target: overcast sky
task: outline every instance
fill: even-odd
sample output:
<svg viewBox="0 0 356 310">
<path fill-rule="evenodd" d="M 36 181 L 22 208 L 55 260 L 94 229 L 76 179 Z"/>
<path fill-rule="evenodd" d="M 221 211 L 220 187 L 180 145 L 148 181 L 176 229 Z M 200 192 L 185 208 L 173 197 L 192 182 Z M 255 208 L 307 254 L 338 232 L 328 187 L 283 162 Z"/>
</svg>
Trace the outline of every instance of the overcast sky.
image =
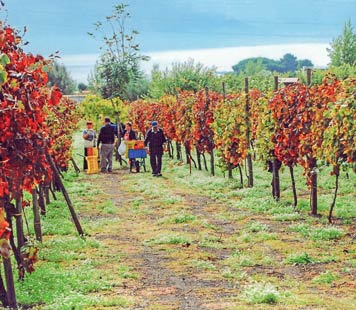
<svg viewBox="0 0 356 310">
<path fill-rule="evenodd" d="M 344 24 L 349 19 L 356 26 L 356 0 L 198 0 L 132 0 L 127 2 L 132 16 L 131 25 L 141 33 L 136 37 L 142 52 L 152 57 L 151 63 L 145 65 L 145 70 L 149 72 L 151 64 L 158 63 L 163 67 L 173 61 L 181 61 L 190 57 L 203 62 L 208 65 L 214 64 L 221 70 L 231 70 L 231 66 L 244 58 L 251 56 L 264 56 L 279 59 L 287 49 L 300 58 L 310 58 L 316 65 L 326 65 L 328 60 L 325 48 L 341 32 Z M 74 78 L 84 81 L 99 52 L 99 44 L 86 34 L 94 29 L 93 23 L 104 18 L 111 13 L 113 5 L 120 2 L 111 0 L 64 0 L 58 1 L 28 0 L 5 0 L 8 13 L 1 12 L 2 19 L 7 18 L 8 23 L 20 29 L 25 25 L 29 29 L 26 38 L 30 43 L 26 49 L 34 53 L 39 53 L 45 56 L 59 50 L 64 62 L 69 68 Z"/>
</svg>

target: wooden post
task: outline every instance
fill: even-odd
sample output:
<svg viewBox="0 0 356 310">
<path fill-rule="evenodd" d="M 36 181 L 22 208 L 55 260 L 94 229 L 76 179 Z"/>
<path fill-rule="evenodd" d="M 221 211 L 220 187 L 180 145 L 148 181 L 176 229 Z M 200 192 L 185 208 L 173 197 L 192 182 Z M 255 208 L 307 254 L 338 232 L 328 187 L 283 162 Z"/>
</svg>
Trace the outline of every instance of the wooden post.
<svg viewBox="0 0 356 310">
<path fill-rule="evenodd" d="M 213 176 L 215 176 L 214 161 L 214 150 L 212 149 L 210 154 L 210 158 L 211 174 Z"/>
<path fill-rule="evenodd" d="M 228 178 L 231 179 L 233 178 L 233 172 L 232 174 L 233 169 L 233 165 L 230 163 L 229 162 L 227 169 L 228 167 Z"/>
<path fill-rule="evenodd" d="M 47 185 L 43 187 L 44 191 L 45 202 L 47 206 L 48 205 L 50 204 L 49 189 L 49 185 Z"/>
<path fill-rule="evenodd" d="M 0 300 L 3 306 L 4 307 L 8 307 L 9 305 L 8 301 L 6 288 L 1 274 L 0 272 Z"/>
<path fill-rule="evenodd" d="M 310 87 L 311 85 L 311 80 L 312 72 L 311 68 L 307 68 L 306 72 L 307 76 L 307 86 Z"/>
<path fill-rule="evenodd" d="M 70 159 L 70 160 L 72 163 L 76 173 L 79 174 L 80 172 L 80 170 L 78 166 L 73 158 Z"/>
<path fill-rule="evenodd" d="M 279 175 L 280 163 L 276 157 L 275 156 L 274 151 L 273 151 L 272 170 L 273 177 L 272 181 L 273 191 L 273 196 L 278 202 L 280 199 L 280 184 Z M 278 89 L 278 76 L 275 76 L 274 79 L 274 91 L 277 91 Z"/>
<path fill-rule="evenodd" d="M 15 214 L 16 225 L 17 245 L 19 252 L 25 241 L 25 239 L 23 229 L 23 219 L 22 214 L 23 210 L 22 203 L 22 197 L 16 199 L 16 216 Z"/>
<path fill-rule="evenodd" d="M 80 236 L 84 235 L 82 228 L 78 219 L 75 211 L 68 194 L 66 190 L 60 177 L 59 173 L 55 164 L 53 161 L 52 157 L 48 154 L 46 154 L 46 158 L 52 169 L 53 173 L 57 180 L 59 186 L 66 201 L 76 228 Z"/>
<path fill-rule="evenodd" d="M 210 157 L 210 161 L 211 175 L 214 176 L 215 176 L 214 161 L 214 151 L 215 150 L 211 149 Z M 209 109 L 210 102 L 209 93 L 209 89 L 206 85 L 205 89 L 206 101 L 206 108 Z M 212 137 L 210 137 L 210 139 L 209 144 L 213 145 Z"/>
<path fill-rule="evenodd" d="M 233 166 L 230 162 L 227 167 L 228 171 L 228 178 L 231 179 L 233 178 L 233 172 L 232 174 Z M 225 82 L 222 82 L 223 98 L 225 101 L 226 99 L 226 87 Z"/>
<path fill-rule="evenodd" d="M 201 161 L 201 155 L 197 147 L 196 150 L 197 158 L 198 170 L 202 170 Z"/>
<path fill-rule="evenodd" d="M 226 98 L 226 89 L 225 82 L 222 82 L 223 97 L 224 101 Z"/>
<path fill-rule="evenodd" d="M 316 158 L 312 158 L 310 161 L 311 163 L 309 167 L 309 170 L 311 182 L 311 197 L 310 201 L 311 205 L 311 214 L 315 216 L 317 215 L 317 172 L 316 170 L 317 166 L 317 162 Z M 307 68 L 307 87 L 311 87 L 311 82 L 312 72 L 311 68 Z"/>
<path fill-rule="evenodd" d="M 3 258 L 3 262 L 5 277 L 6 280 L 7 294 L 8 307 L 12 309 L 18 309 L 17 305 L 15 288 L 14 283 L 12 268 L 11 263 L 11 259 L 9 258 Z"/>
<path fill-rule="evenodd" d="M 181 147 L 180 143 L 176 141 L 176 146 L 177 156 L 176 154 L 177 160 L 182 160 Z"/>
<path fill-rule="evenodd" d="M 250 128 L 250 120 L 251 116 L 250 116 L 249 95 L 249 88 L 248 79 L 246 76 L 245 81 L 245 93 L 246 101 L 245 110 L 246 130 L 246 134 L 247 150 L 248 154 L 247 156 L 248 176 L 248 187 L 253 187 L 253 173 L 252 158 L 251 153 Z"/>
<path fill-rule="evenodd" d="M 314 216 L 318 215 L 317 214 L 317 172 L 315 171 L 316 169 L 316 162 L 317 162 L 315 158 L 314 158 L 310 161 L 312 162 L 309 168 L 310 169 L 311 187 L 311 200 L 310 198 L 311 206 L 311 214 Z"/>
<path fill-rule="evenodd" d="M 36 239 L 37 240 L 41 242 L 43 242 L 42 241 L 41 222 L 39 208 L 39 206 L 37 198 L 37 193 L 36 189 L 33 189 L 32 192 L 33 214 L 34 212 L 34 228 Z"/>
<path fill-rule="evenodd" d="M 190 164 L 190 150 L 186 144 L 185 143 L 184 147 L 186 155 L 186 164 Z"/>
<path fill-rule="evenodd" d="M 169 158 L 173 159 L 174 158 L 173 149 L 172 142 L 169 138 L 168 140 L 167 145 L 168 146 L 168 150 Z"/>
<path fill-rule="evenodd" d="M 46 207 L 44 197 L 43 183 L 40 183 L 38 189 L 38 202 L 41 212 L 42 215 L 46 215 Z"/>
</svg>

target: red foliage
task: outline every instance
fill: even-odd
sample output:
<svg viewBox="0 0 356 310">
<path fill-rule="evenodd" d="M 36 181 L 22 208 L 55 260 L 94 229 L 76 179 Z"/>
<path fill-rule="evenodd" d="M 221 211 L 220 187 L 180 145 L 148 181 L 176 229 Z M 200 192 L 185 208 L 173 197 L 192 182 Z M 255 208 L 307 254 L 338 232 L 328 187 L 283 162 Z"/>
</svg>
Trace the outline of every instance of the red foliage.
<svg viewBox="0 0 356 310">
<path fill-rule="evenodd" d="M 222 96 L 215 92 L 208 92 L 208 99 L 206 96 L 206 92 L 202 90 L 195 95 L 195 100 L 192 111 L 193 115 L 193 143 L 201 154 L 205 152 L 211 153 L 215 146 L 214 143 L 214 132 L 211 125 L 214 121 L 214 110 L 218 101 L 222 100 Z"/>
</svg>

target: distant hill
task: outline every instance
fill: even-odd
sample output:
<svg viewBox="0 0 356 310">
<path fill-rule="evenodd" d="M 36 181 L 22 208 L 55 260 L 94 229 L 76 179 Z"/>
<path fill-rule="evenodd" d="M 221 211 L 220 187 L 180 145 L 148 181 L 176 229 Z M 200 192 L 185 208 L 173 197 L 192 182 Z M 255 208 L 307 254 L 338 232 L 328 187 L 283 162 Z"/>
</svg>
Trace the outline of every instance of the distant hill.
<svg viewBox="0 0 356 310">
<path fill-rule="evenodd" d="M 313 63 L 308 59 L 299 60 L 293 54 L 287 53 L 279 60 L 270 59 L 265 57 L 258 57 L 248 58 L 241 61 L 232 67 L 233 71 L 237 73 L 242 73 L 240 72 L 248 73 L 252 73 L 264 70 L 283 73 L 288 72 L 294 72 L 301 68 L 306 66 L 309 67 L 314 67 Z"/>
</svg>

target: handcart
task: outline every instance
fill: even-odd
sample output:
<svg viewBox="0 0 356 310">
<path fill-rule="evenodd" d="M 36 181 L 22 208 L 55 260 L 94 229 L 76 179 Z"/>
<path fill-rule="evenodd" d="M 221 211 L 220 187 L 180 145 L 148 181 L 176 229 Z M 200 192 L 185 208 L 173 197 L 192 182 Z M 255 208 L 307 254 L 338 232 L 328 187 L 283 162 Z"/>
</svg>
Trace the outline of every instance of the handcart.
<svg viewBox="0 0 356 310">
<path fill-rule="evenodd" d="M 139 140 L 131 140 L 133 141 L 128 141 L 127 146 L 128 156 L 130 163 L 130 172 L 133 172 L 133 168 L 136 168 L 136 172 L 139 172 L 141 166 L 142 168 L 143 166 L 144 172 L 146 172 L 146 168 L 145 161 L 147 154 L 146 150 L 144 147 L 143 141 Z"/>
</svg>

